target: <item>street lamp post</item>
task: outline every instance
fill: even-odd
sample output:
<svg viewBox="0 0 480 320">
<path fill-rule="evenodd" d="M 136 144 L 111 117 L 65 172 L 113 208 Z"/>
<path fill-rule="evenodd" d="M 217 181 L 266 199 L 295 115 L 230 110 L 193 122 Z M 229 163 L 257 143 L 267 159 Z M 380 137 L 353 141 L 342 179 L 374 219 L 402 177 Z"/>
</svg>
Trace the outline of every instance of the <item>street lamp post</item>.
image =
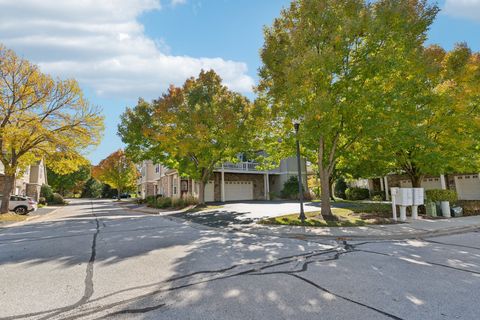
<svg viewBox="0 0 480 320">
<path fill-rule="evenodd" d="M 306 217 L 304 212 L 303 199 L 302 175 L 301 170 L 301 165 L 300 146 L 298 136 L 299 129 L 300 125 L 300 121 L 296 120 L 294 123 L 295 132 L 296 144 L 297 164 L 298 170 L 298 182 L 299 194 L 300 208 L 300 212 L 299 219 L 301 220 L 302 224 L 305 222 Z"/>
</svg>

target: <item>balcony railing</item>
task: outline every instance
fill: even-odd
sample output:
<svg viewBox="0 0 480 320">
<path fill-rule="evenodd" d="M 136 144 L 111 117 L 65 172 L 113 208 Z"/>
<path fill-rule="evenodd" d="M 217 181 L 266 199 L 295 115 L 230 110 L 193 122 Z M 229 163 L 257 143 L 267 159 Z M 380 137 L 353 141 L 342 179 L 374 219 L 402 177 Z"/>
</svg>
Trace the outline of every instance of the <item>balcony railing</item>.
<svg viewBox="0 0 480 320">
<path fill-rule="evenodd" d="M 264 171 L 256 168 L 260 165 L 257 163 L 251 162 L 247 162 L 231 163 L 227 162 L 222 165 L 219 165 L 214 168 L 219 169 L 229 170 L 240 171 Z"/>
</svg>

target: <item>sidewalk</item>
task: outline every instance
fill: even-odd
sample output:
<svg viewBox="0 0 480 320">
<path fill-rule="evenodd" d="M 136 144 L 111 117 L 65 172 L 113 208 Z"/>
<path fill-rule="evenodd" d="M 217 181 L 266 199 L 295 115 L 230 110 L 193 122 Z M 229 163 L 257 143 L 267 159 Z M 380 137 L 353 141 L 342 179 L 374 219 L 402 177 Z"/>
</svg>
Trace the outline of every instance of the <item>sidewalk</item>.
<svg viewBox="0 0 480 320">
<path fill-rule="evenodd" d="M 401 239 L 436 236 L 467 232 L 480 229 L 480 216 L 472 216 L 459 218 L 431 220 L 427 219 L 413 220 L 409 219 L 406 223 L 386 225 L 375 225 L 359 227 L 324 227 L 318 228 L 312 227 L 290 226 L 266 225 L 252 224 L 243 226 L 238 224 L 231 229 L 238 231 L 264 235 L 287 237 L 312 238 L 336 238 L 383 239 Z"/>
</svg>

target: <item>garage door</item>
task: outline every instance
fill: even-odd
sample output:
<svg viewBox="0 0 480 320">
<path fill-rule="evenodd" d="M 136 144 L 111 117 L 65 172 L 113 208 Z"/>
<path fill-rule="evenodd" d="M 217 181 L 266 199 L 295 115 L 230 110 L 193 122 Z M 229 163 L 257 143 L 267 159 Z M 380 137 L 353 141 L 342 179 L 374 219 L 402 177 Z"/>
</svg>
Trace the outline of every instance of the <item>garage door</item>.
<svg viewBox="0 0 480 320">
<path fill-rule="evenodd" d="M 213 202 L 214 200 L 214 185 L 213 181 L 209 181 L 205 186 L 205 202 Z"/>
<path fill-rule="evenodd" d="M 460 200 L 480 200 L 480 182 L 479 175 L 464 175 L 460 176 L 455 176 L 455 182 L 458 195 Z"/>
<path fill-rule="evenodd" d="M 225 181 L 225 200 L 228 201 L 251 200 L 253 200 L 253 181 Z"/>
</svg>

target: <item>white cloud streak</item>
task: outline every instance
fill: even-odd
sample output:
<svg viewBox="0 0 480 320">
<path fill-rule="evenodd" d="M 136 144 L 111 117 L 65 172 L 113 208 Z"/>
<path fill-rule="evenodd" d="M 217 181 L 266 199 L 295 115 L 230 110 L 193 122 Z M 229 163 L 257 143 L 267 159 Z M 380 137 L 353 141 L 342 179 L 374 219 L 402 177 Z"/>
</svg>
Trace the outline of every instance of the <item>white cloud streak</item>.
<svg viewBox="0 0 480 320">
<path fill-rule="evenodd" d="M 174 56 L 168 53 L 168 45 L 161 39 L 151 39 L 145 34 L 143 25 L 138 22 L 138 17 L 146 11 L 162 9 L 159 0 L 71 0 L 67 1 L 45 0 L 0 0 L 0 41 L 20 54 L 39 64 L 43 71 L 62 77 L 74 77 L 100 95 L 131 98 L 142 96 L 150 98 L 159 96 L 171 83 L 179 85 L 188 77 L 197 75 L 201 69 L 214 69 L 221 75 L 227 85 L 234 90 L 246 93 L 252 90 L 253 80 L 247 73 L 247 67 L 245 63 L 226 60 L 221 58 L 211 58 L 183 56 Z M 171 0 L 170 5 L 183 4 L 185 0 Z"/>
</svg>

